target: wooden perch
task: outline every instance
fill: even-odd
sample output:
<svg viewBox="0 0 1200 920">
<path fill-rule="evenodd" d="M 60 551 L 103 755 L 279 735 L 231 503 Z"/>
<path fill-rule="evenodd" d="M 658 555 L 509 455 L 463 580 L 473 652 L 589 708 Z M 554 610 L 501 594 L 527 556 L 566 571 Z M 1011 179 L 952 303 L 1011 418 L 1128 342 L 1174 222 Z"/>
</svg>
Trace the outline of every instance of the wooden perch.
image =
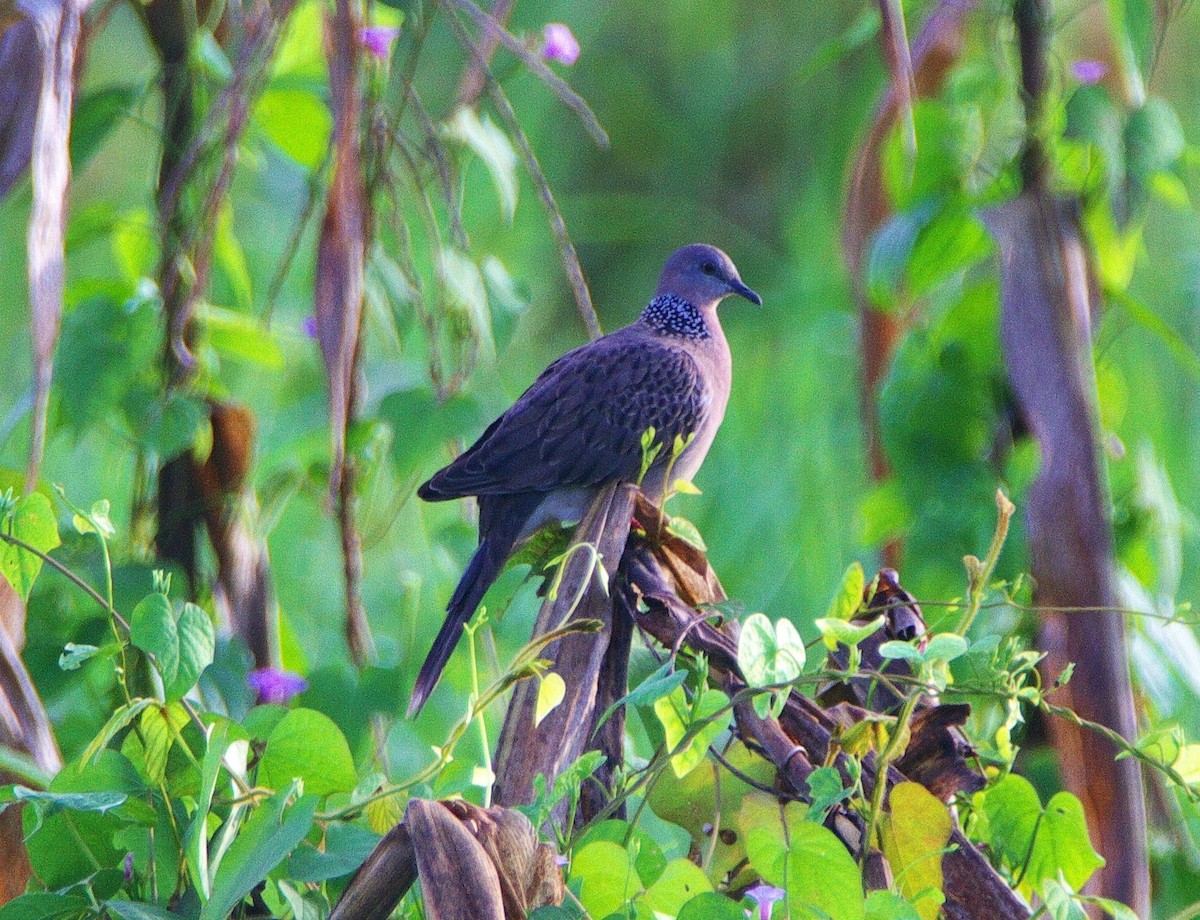
<svg viewBox="0 0 1200 920">
<path fill-rule="evenodd" d="M 735 733 L 770 761 L 793 797 L 807 798 L 807 779 L 817 766 L 832 765 L 848 780 L 852 766 L 835 743 L 840 731 L 868 714 L 862 706 L 844 699 L 830 710 L 793 690 L 778 718 L 759 716 L 743 692 L 748 688 L 737 662 L 737 623 L 720 621 L 707 606 L 726 596 L 702 551 L 670 533 L 664 515 L 632 486 L 619 486 L 600 494 L 576 529 L 573 545 L 592 547 L 600 554 L 596 565 L 590 552 L 577 547 L 569 557 L 556 595 L 545 600 L 534 632 L 541 635 L 571 619 L 595 619 L 603 623 L 601 630 L 571 634 L 544 650 L 551 668 L 564 676 L 568 696 L 538 725 L 533 725 L 538 681 L 519 683 L 506 718 L 497 756 L 496 799 L 508 806 L 530 802 L 539 772 L 549 783 L 591 746 L 607 753 L 610 771 L 619 763 L 624 728 L 612 717 L 597 736 L 595 715 L 624 694 L 629 634 L 634 624 L 671 651 L 705 656 L 712 684 L 734 700 Z M 548 846 L 533 853 L 524 842 L 516 850 L 502 841 L 509 832 L 523 842 L 534 829 L 504 808 L 482 809 L 463 802 L 411 802 L 403 830 L 389 833 L 352 881 L 330 920 L 382 920 L 412 883 L 418 865 L 429 917 L 524 917 L 523 911 L 561 896 L 561 877 Z M 981 788 L 982 778 L 968 765 L 969 748 L 959 730 L 969 710 L 965 705 L 938 705 L 932 699 L 914 715 L 905 755 L 886 772 L 887 788 L 908 780 L 922 783 L 942 799 Z M 953 920 L 1028 920 L 1031 910 L 957 829 L 943 858 L 945 916 Z M 886 607 L 891 638 L 913 638 L 925 630 L 919 609 L 891 571 L 881 573 L 871 604 Z M 867 844 L 864 820 L 853 811 L 838 806 L 826 823 L 856 856 Z M 882 855 L 868 846 L 864 874 L 869 889 L 889 887 L 892 873 Z M 606 803 L 604 790 L 585 787 L 581 809 L 594 815 Z M 870 796 L 878 779 L 874 754 L 862 761 L 862 788 Z M 610 574 L 611 593 L 596 575 L 597 564 Z M 455 913 L 465 893 L 474 912 Z M 884 698 L 864 694 L 862 703 L 878 702 Z M 851 679 L 851 692 L 864 686 Z M 524 884 L 525 902 L 516 896 Z M 434 849 L 421 855 L 428 840 Z"/>
<path fill-rule="evenodd" d="M 552 661 L 552 670 L 562 675 L 567 692 L 562 702 L 539 724 L 534 723 L 539 682 L 526 680 L 516 688 L 503 725 L 496 756 L 495 802 L 502 805 L 528 804 L 532 798 L 534 778 L 542 773 L 549 783 L 584 752 L 591 733 L 603 664 L 612 634 L 613 608 L 607 590 L 625 548 L 636 489 L 630 485 L 613 486 L 601 491 L 578 526 L 572 540 L 573 549 L 556 596 L 542 605 L 534 629 L 534 637 L 544 635 L 569 620 L 594 619 L 604 624 L 599 632 L 572 634 L 547 648 L 542 656 Z M 607 578 L 597 578 L 596 569 L 602 566 Z M 598 560 L 587 549 L 593 546 Z"/>
<path fill-rule="evenodd" d="M 403 823 L 392 829 L 358 871 L 331 914 L 330 920 L 385 920 L 419 876 L 424 897 L 424 915 L 432 920 L 524 920 L 536 907 L 561 904 L 565 889 L 552 847 L 539 842 L 535 829 L 523 814 L 499 807 L 485 809 L 464 801 L 433 802 L 415 798 L 409 802 Z"/>
</svg>

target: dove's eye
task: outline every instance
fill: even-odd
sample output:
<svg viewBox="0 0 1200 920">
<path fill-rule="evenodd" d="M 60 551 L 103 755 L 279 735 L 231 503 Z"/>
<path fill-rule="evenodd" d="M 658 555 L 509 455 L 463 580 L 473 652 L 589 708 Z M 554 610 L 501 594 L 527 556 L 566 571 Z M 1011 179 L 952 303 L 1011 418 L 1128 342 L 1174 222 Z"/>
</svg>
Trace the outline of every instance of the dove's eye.
<svg viewBox="0 0 1200 920">
<path fill-rule="evenodd" d="M 707 275 L 716 275 L 716 267 L 714 263 L 710 262 L 705 262 L 701 267 L 702 272 Z"/>
</svg>

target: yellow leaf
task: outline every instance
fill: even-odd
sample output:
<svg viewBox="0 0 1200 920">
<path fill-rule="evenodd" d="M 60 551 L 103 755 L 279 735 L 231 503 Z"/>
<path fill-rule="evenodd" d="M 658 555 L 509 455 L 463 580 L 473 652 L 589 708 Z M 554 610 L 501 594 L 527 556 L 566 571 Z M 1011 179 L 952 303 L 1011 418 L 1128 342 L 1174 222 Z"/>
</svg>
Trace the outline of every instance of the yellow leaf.
<svg viewBox="0 0 1200 920">
<path fill-rule="evenodd" d="M 535 711 L 535 726 L 540 725 L 544 718 L 562 702 L 565 696 L 565 682 L 559 674 L 552 672 L 544 677 L 539 688 Z"/>
<path fill-rule="evenodd" d="M 891 812 L 885 819 L 881 828 L 882 849 L 890 865 L 900 893 L 912 901 L 923 920 L 936 920 L 944 897 L 942 893 L 943 883 L 942 856 L 949 840 L 952 829 L 951 817 L 945 805 L 922 786 L 913 782 L 906 782 L 893 787 L 890 798 Z"/>
</svg>

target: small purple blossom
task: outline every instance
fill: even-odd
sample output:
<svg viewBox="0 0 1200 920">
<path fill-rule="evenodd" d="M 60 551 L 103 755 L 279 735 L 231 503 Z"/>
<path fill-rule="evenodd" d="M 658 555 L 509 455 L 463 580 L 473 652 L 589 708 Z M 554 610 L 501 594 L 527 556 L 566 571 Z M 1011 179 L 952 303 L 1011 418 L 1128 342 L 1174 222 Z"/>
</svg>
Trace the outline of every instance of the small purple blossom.
<svg viewBox="0 0 1200 920">
<path fill-rule="evenodd" d="M 786 893 L 783 889 L 761 882 L 746 891 L 745 895 L 755 901 L 759 910 L 759 920 L 770 920 L 773 905 L 784 898 Z"/>
<path fill-rule="evenodd" d="M 302 322 L 302 329 L 305 335 L 311 339 L 316 339 L 318 334 L 317 325 L 317 318 L 313 315 L 309 315 L 304 318 Z"/>
<path fill-rule="evenodd" d="M 124 880 L 126 884 L 130 883 L 133 879 L 134 855 L 131 851 L 125 857 L 123 861 L 123 870 Z"/>
<path fill-rule="evenodd" d="M 1108 66 L 1104 61 L 1081 59 L 1073 62 L 1071 66 L 1072 75 L 1083 84 L 1095 84 L 1101 81 L 1106 75 L 1108 71 Z"/>
<path fill-rule="evenodd" d="M 248 686 L 257 694 L 257 702 L 283 704 L 308 688 L 308 682 L 298 674 L 277 668 L 263 668 L 251 672 L 247 677 Z"/>
<path fill-rule="evenodd" d="M 580 54 L 580 44 L 567 25 L 560 23 L 547 23 L 543 29 L 543 39 L 542 56 L 547 60 L 556 61 L 570 67 L 576 62 Z"/>
<path fill-rule="evenodd" d="M 359 35 L 360 42 L 366 51 L 375 58 L 381 61 L 390 61 L 392 47 L 400 32 L 400 27 L 376 26 L 369 26 L 361 29 Z"/>
</svg>

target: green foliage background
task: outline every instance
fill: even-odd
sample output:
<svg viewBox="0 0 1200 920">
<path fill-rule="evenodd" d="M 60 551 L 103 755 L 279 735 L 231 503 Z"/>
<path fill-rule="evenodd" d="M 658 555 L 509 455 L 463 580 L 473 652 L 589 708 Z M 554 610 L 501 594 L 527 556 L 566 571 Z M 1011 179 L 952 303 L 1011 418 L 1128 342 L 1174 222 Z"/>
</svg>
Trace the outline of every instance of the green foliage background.
<svg viewBox="0 0 1200 920">
<path fill-rule="evenodd" d="M 748 609 L 791 619 L 808 640 L 848 562 L 876 563 L 880 537 L 912 527 L 904 583 L 922 601 L 950 600 L 963 592 L 961 557 L 984 550 L 995 517 L 989 468 L 993 394 L 970 389 L 996 365 L 995 316 L 945 300 L 917 320 L 884 398 L 885 435 L 900 477 L 892 492 L 870 495 L 859 414 L 858 324 L 839 244 L 844 178 L 886 79 L 865 3 L 722 2 L 573 4 L 524 0 L 512 27 L 537 32 L 546 21 L 567 21 L 584 48 L 569 77 L 609 131 L 612 147 L 598 150 L 576 120 L 529 75 L 515 72 L 506 85 L 566 215 L 606 330 L 633 320 L 648 298 L 664 255 L 681 243 L 706 240 L 727 250 L 766 303 L 761 310 L 730 301 L 722 313 L 736 364 L 733 395 L 724 427 L 697 482 L 704 495 L 677 499 L 673 509 L 697 523 L 726 589 Z M 380 667 L 361 679 L 350 668 L 342 634 L 342 574 L 337 532 L 317 476 L 285 503 L 268 541 L 284 625 L 284 663 L 311 680 L 301 703 L 332 715 L 360 755 L 368 748 L 367 701 L 398 712 L 473 543 L 473 527 L 458 506 L 422 506 L 410 492 L 446 459 L 449 437 L 473 438 L 550 360 L 586 338 L 536 196 L 525 180 L 510 224 L 481 162 L 470 163 L 462 202 L 473 257 L 496 256 L 514 281 L 517 296 L 490 298 L 497 350 L 483 355 L 457 401 L 435 410 L 422 333 L 411 309 L 371 276 L 380 303 L 367 319 L 367 388 L 359 449 L 379 464 L 364 486 L 365 602 L 380 648 Z M 120 5 L 89 49 L 76 126 L 68 298 L 45 474 L 82 507 L 108 497 L 119 533 L 127 533 L 136 474 L 132 437 L 170 444 L 172 432 L 139 424 L 138 380 L 151 374 L 161 340 L 153 306 L 118 307 L 154 269 L 152 217 L 158 155 L 157 63 L 129 6 Z M 304 202 L 330 126 L 309 6 L 301 6 L 293 67 L 277 76 L 247 138 L 233 190 L 230 253 L 219 259 L 212 298 L 231 332 L 210 324 L 214 391 L 249 405 L 259 421 L 255 484 L 269 507 L 283 482 L 327 462 L 327 400 L 318 347 L 302 330 L 312 306 L 315 221 L 305 235 L 266 329 L 266 294 Z M 1200 545 L 1194 525 L 1200 485 L 1200 373 L 1180 353 L 1200 351 L 1200 178 L 1194 149 L 1177 172 L 1190 197 L 1181 207 L 1154 198 L 1130 293 L 1179 337 L 1170 341 L 1118 306 L 1100 319 L 1097 354 L 1102 416 L 1115 445 L 1111 469 L 1123 558 L 1151 592 L 1176 588 L 1162 576 L 1165 548 L 1178 538 L 1178 599 L 1194 598 L 1200 585 Z M 68 757 L 85 745 L 108 714 L 102 700 L 55 664 L 65 642 L 94 641 L 106 628 L 56 574 L 44 573 L 32 608 L 26 659 L 45 695 Z M 19 471 L 26 457 L 30 374 L 24 242 L 30 195 L 26 184 L 0 206 L 0 466 Z M 1018 135 L 1009 26 L 1002 14 L 973 19 L 962 72 L 946 95 L 1000 149 Z M 1150 87 L 1174 105 L 1188 138 L 1200 138 L 1200 70 L 1192 61 L 1200 19 L 1190 8 L 1169 29 Z M 393 771 L 412 773 L 460 711 L 471 679 L 460 653 L 423 718 L 393 724 L 386 746 Z M 1100 4 L 1062 3 L 1059 7 L 1056 83 L 1070 84 L 1070 59 L 1110 57 Z M 447 111 L 464 58 L 446 29 L 433 30 L 416 79 L 432 112 Z M 1162 466 L 1182 512 L 1164 542 L 1153 542 L 1136 486 L 1137 457 Z M 496 630 L 501 663 L 527 638 L 535 601 L 525 587 Z M 118 560 L 118 609 L 128 609 L 150 588 L 150 563 L 127 553 Z M 1002 477 L 1018 491 L 1028 482 L 1036 458 L 1018 453 Z M 1024 566 L 1018 529 L 1000 568 L 1010 577 Z M 77 539 L 62 552 L 84 571 L 99 562 Z M 1172 713 L 1192 739 L 1200 734 L 1200 706 Z M 493 607 L 518 588 L 512 573 L 492 592 Z M 114 109 L 125 113 L 111 133 L 95 128 Z M 912 29 L 930 4 L 905 5 Z M 248 337 L 239 323 L 252 317 L 263 327 Z M 473 735 L 460 759 L 468 772 Z"/>
</svg>

